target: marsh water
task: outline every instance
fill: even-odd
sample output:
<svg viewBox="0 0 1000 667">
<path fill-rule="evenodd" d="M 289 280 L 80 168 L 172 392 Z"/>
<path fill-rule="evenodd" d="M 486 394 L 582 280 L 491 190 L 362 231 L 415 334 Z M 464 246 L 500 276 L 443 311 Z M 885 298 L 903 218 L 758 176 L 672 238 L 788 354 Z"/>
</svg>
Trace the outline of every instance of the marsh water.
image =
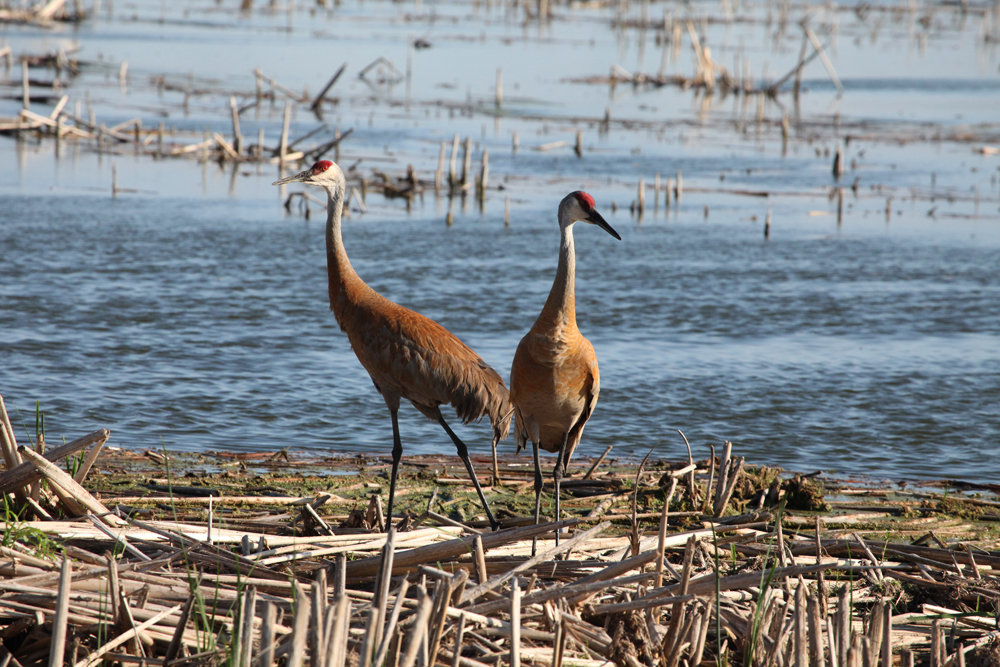
<svg viewBox="0 0 1000 667">
<path fill-rule="evenodd" d="M 805 67 L 801 95 L 759 99 L 677 88 L 584 82 L 611 70 L 691 75 L 695 66 L 686 26 L 678 49 L 652 26 L 663 16 L 690 24 L 727 68 L 776 79 L 799 61 L 802 16 L 784 4 L 555 4 L 549 21 L 537 21 L 522 6 L 458 2 L 368 2 L 267 6 L 241 11 L 237 2 L 108 3 L 79 27 L 4 27 L 0 39 L 18 54 L 71 49 L 90 64 L 64 91 L 109 127 L 137 116 L 201 140 L 204 131 L 230 133 L 229 95 L 253 101 L 256 67 L 292 89 L 317 91 L 343 62 L 350 63 L 322 120 L 297 108 L 289 135 L 296 138 L 326 123 L 317 141 L 352 128 L 339 160 L 372 180 L 377 170 L 399 176 L 412 163 L 428 189 L 410 204 L 369 192 L 344 225 L 345 244 L 358 273 L 383 295 L 440 321 L 507 378 L 515 346 L 541 308 L 554 275 L 559 238 L 555 206 L 569 190 L 587 189 L 623 241 L 580 223 L 576 228 L 578 322 L 601 361 L 601 396 L 579 451 L 594 456 L 613 443 L 617 455 L 687 457 L 679 428 L 700 457 L 729 439 L 752 462 L 895 478 L 948 477 L 994 482 L 1000 474 L 1000 173 L 1000 80 L 995 6 L 873 5 L 867 11 L 811 9 L 811 18 L 845 89 L 841 95 L 818 59 Z M 34 434 L 36 400 L 45 414 L 49 443 L 106 426 L 119 447 L 193 450 L 307 448 L 342 454 L 390 451 L 388 412 L 327 308 L 322 208 L 285 210 L 276 165 L 223 165 L 133 153 L 99 154 L 85 145 L 0 137 L 0 388 L 22 439 Z M 472 137 L 476 170 L 483 147 L 490 152 L 490 188 L 484 202 L 433 193 L 439 148 L 456 134 Z M 400 419 L 408 453 L 453 452 L 440 428 L 406 407 Z M 242 113 L 243 135 L 276 144 L 285 104 L 265 100 Z M 684 188 L 681 201 L 653 200 L 653 183 L 680 172 Z M 20 110 L 20 68 L 13 68 L 0 107 L 0 117 Z M 458 430 L 475 452 L 488 453 L 489 427 L 476 423 Z M 363 67 L 381 56 L 394 63 L 395 75 L 358 77 Z M 838 181 L 830 171 L 838 145 L 849 167 Z M 646 184 L 646 211 L 631 211 L 640 177 Z M 497 68 L 502 68 L 504 96 L 496 105 Z M 583 156 L 572 152 L 577 130 L 583 130 Z M 111 197 L 112 166 L 122 191 Z"/>
</svg>

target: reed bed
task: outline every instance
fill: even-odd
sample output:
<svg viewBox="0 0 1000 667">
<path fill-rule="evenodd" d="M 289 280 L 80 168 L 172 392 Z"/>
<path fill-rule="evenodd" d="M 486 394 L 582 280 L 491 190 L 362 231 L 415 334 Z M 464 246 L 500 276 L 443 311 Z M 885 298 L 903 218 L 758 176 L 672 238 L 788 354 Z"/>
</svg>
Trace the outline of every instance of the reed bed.
<svg viewBox="0 0 1000 667">
<path fill-rule="evenodd" d="M 9 46 L 0 48 L 7 70 L 6 86 L 19 87 L 23 107 L 16 116 L 0 119 L 0 135 L 40 141 L 70 142 L 101 154 L 212 162 L 235 168 L 243 164 L 296 166 L 330 156 L 339 162 L 341 143 L 350 137 L 354 129 L 329 128 L 323 115 L 362 100 L 336 97 L 337 84 L 350 75 L 379 90 L 410 81 L 413 50 L 430 46 L 412 38 L 405 73 L 386 57 L 380 57 L 351 73 L 346 62 L 332 70 L 315 96 L 256 68 L 251 71 L 254 88 L 226 89 L 213 82 L 167 73 L 151 74 L 142 82 L 128 72 L 128 63 L 85 62 L 62 49 L 46 53 L 14 53 Z M 720 128 L 780 132 L 783 146 L 795 139 L 805 142 L 851 140 L 888 143 L 939 142 L 973 143 L 982 154 L 996 152 L 1000 137 L 993 125 L 961 126 L 899 122 L 874 127 L 870 121 L 823 115 L 816 119 L 802 119 L 797 111 L 804 70 L 817 59 L 840 92 L 843 86 L 827 54 L 841 14 L 854 14 L 861 23 L 910 17 L 927 31 L 938 30 L 937 14 L 977 17 L 983 27 L 976 39 L 985 44 L 996 43 L 1000 15 L 996 6 L 921 4 L 886 6 L 778 5 L 762 14 L 725 0 L 719 8 L 699 8 L 697 12 L 665 7 L 662 19 L 651 17 L 647 6 L 641 18 L 630 17 L 623 3 L 616 16 L 606 18 L 609 30 L 654 34 L 665 55 L 658 72 L 630 72 L 614 64 L 607 76 L 579 75 L 570 80 L 580 83 L 644 87 L 674 86 L 691 91 L 706 111 L 730 95 L 742 100 L 736 122 L 724 117 L 716 120 Z M 464 115 L 500 118 L 513 113 L 520 119 L 562 124 L 574 138 L 533 146 L 539 152 L 571 147 L 579 158 L 585 155 L 581 126 L 604 133 L 613 129 L 661 131 L 675 124 L 704 127 L 706 118 L 667 121 L 604 117 L 568 117 L 558 114 L 538 115 L 531 109 L 517 108 L 517 99 L 504 98 L 502 69 L 497 70 L 493 99 L 466 100 L 408 99 L 405 103 Z M 219 121 L 202 133 L 178 130 L 159 120 L 132 118 L 114 124 L 99 122 L 87 91 L 79 91 L 77 76 L 86 71 L 117 75 L 123 92 L 131 86 L 164 96 L 154 117 L 173 117 L 195 100 L 211 106 Z M 801 32 L 801 49 L 795 66 L 779 76 L 754 75 L 742 47 L 728 66 L 714 56 L 705 39 L 708 25 L 736 23 L 773 28 L 775 41 Z M 433 186 L 435 195 L 483 197 L 489 187 L 489 157 L 484 150 L 475 157 L 479 165 L 473 170 L 469 137 L 461 142 L 461 172 L 455 168 L 460 141 L 443 143 Z M 0 24 L 19 21 L 84 21 L 99 13 L 100 1 L 85 11 L 80 0 L 50 0 L 30 3 L 0 2 Z M 370 188 L 390 198 L 414 199 L 430 188 L 431 179 L 420 180 L 410 165 L 404 173 L 388 174 L 377 169 L 363 176 L 347 165 L 362 200 Z M 577 8 L 573 3 L 511 1 L 509 11 L 524 14 L 525 23 L 559 20 Z M 263 108 L 282 119 L 279 132 L 243 134 L 247 112 L 258 115 Z M 694 69 L 688 73 L 667 73 L 666 65 L 690 46 Z M 290 134 L 290 120 L 316 116 L 317 125 L 296 137 Z M 308 213 L 310 197 L 295 192 L 286 203 Z M 789 93 L 795 102 L 791 114 L 777 99 Z M 231 8 L 233 14 L 254 10 L 252 1 Z M 112 182 L 112 194 L 135 192 Z M 445 170 L 444 157 L 450 145 L 450 170 Z M 585 4 L 592 7 L 614 5 L 603 1 Z M 518 140 L 515 131 L 512 151 L 517 152 Z"/>
<path fill-rule="evenodd" d="M 0 2 L 0 24 L 29 24 L 44 27 L 59 23 L 77 23 L 83 21 L 88 15 L 81 6 L 80 0 L 44 0 L 29 2 Z"/>
<path fill-rule="evenodd" d="M 385 521 L 378 486 L 363 482 L 309 496 L 249 494 L 239 471 L 318 469 L 323 463 L 278 453 L 217 454 L 210 485 L 186 485 L 181 458 L 171 453 L 131 453 L 103 448 L 110 435 L 103 429 L 56 448 L 18 445 L 4 410 L 0 442 L 7 468 L 0 476 L 7 517 L 0 553 L 0 662 L 13 665 L 315 665 L 363 667 L 480 667 L 488 665 L 667 667 L 718 664 L 847 667 L 869 665 L 995 665 L 1000 657 L 1000 553 L 996 549 L 1000 502 L 950 489 L 952 496 L 913 489 L 896 498 L 885 489 L 857 483 L 839 485 L 836 500 L 825 500 L 813 476 L 765 476 L 734 455 L 728 442 L 719 457 L 673 464 L 658 461 L 622 466 L 606 457 L 578 463 L 566 483 L 568 519 L 533 524 L 532 518 L 508 512 L 499 532 L 453 512 L 437 499 L 439 488 L 460 486 L 460 478 L 437 471 L 447 457 L 424 457 L 413 463 L 436 488 L 423 511 Z M 476 462 L 490 493 L 530 494 L 530 467 L 507 460 L 495 470 L 487 457 Z M 141 495 L 88 490 L 88 475 L 104 476 L 128 462 L 144 468 Z M 403 477 L 402 497 L 421 496 Z M 57 465 L 69 457 L 69 472 Z"/>
</svg>

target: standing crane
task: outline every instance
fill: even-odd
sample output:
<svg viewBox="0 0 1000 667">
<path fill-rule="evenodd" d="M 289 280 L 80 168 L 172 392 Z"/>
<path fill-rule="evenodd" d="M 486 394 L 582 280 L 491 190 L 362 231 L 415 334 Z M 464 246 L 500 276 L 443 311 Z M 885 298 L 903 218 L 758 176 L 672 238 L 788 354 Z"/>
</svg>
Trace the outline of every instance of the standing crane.
<svg viewBox="0 0 1000 667">
<path fill-rule="evenodd" d="M 539 521 L 543 482 L 538 447 L 557 454 L 553 475 L 555 487 L 555 519 L 560 521 L 560 484 L 571 456 L 580 441 L 584 427 L 597 403 L 599 392 L 599 375 L 597 359 L 592 345 L 577 329 L 575 306 L 575 257 L 573 227 L 577 221 L 595 224 L 620 241 L 620 236 L 595 209 L 594 199 L 586 192 L 576 191 L 566 196 L 559 205 L 558 216 L 561 233 L 559 261 L 554 283 L 540 315 L 519 344 L 512 363 L 510 397 L 514 406 L 516 442 L 519 450 L 532 441 L 535 472 L 535 524 Z"/>
<path fill-rule="evenodd" d="M 433 320 L 390 301 L 368 286 L 355 272 L 347 256 L 342 240 L 341 221 L 347 182 L 340 167 L 331 161 L 321 160 L 299 174 L 276 181 L 274 185 L 298 182 L 323 187 L 329 196 L 326 235 L 330 306 L 342 331 L 346 332 L 352 348 L 383 398 L 390 412 L 393 432 L 392 466 L 387 519 L 391 523 L 397 474 L 402 451 L 397 415 L 401 399 L 408 399 L 420 413 L 441 425 L 453 442 L 468 471 L 492 528 L 498 530 L 499 524 L 491 512 L 469 457 L 467 448 L 446 422 L 440 410 L 442 404 L 452 404 L 459 419 L 466 423 L 488 416 L 493 428 L 493 446 L 509 434 L 512 409 L 508 390 L 500 375 L 455 336 Z"/>
</svg>

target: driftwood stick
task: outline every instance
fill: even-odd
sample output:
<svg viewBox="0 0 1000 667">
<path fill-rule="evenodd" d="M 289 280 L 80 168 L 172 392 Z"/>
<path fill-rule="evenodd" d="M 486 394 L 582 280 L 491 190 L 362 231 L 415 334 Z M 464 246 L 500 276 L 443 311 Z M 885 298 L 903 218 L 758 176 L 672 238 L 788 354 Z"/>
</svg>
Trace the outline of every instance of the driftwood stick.
<svg viewBox="0 0 1000 667">
<path fill-rule="evenodd" d="M 383 561 L 376 579 L 374 591 L 377 596 L 373 601 L 376 606 L 372 613 L 376 613 L 373 643 L 373 648 L 379 646 L 381 642 L 385 616 L 387 609 L 392 570 L 395 553 L 396 527 L 389 527 L 382 555 Z"/>
<path fill-rule="evenodd" d="M 177 622 L 177 626 L 164 656 L 164 664 L 168 664 L 176 658 L 181 646 L 185 629 L 192 609 L 195 601 L 194 595 L 192 593 L 188 598 L 187 602 L 183 605 L 180 616 Z M 269 663 L 266 667 L 270 667 Z"/>
<path fill-rule="evenodd" d="M 205 553 L 197 552 L 189 552 L 188 557 L 194 559 L 200 559 L 220 564 L 224 564 L 238 572 L 245 577 L 254 576 L 264 579 L 287 581 L 287 577 L 277 572 L 259 567 L 255 561 L 241 555 L 229 552 L 214 545 L 209 545 L 197 539 L 140 520 L 132 519 L 132 525 L 147 530 L 181 546 L 189 549 L 201 547 Z"/>
<path fill-rule="evenodd" d="M 296 592 L 295 599 L 295 608 L 294 623 L 289 658 L 287 663 L 288 667 L 302 667 L 303 661 L 306 651 L 308 628 L 311 615 L 311 608 L 309 592 L 304 587 L 299 587 Z"/>
<path fill-rule="evenodd" d="M 414 622 L 408 635 L 408 642 L 406 650 L 400 663 L 400 667 L 413 667 L 416 661 L 417 654 L 421 647 L 423 640 L 426 635 L 427 627 L 433 603 L 431 597 L 422 589 L 417 590 L 423 593 Z"/>
<path fill-rule="evenodd" d="M 5 405 L 2 396 L 0 396 L 0 446 L 2 446 L 2 451 L 8 470 L 14 469 L 17 465 L 21 464 L 21 460 L 17 453 L 17 443 Z"/>
<path fill-rule="evenodd" d="M 882 650 L 882 667 L 893 667 L 892 640 L 892 619 L 891 608 L 887 602 L 886 607 L 883 619 L 884 623 L 882 641 L 883 641 Z"/>
<path fill-rule="evenodd" d="M 271 667 L 274 656 L 275 628 L 277 617 L 277 608 L 273 602 L 268 601 L 264 603 L 262 617 L 260 645 L 257 662 L 257 667 Z"/>
<path fill-rule="evenodd" d="M 267 82 L 272 88 L 280 91 L 288 97 L 295 101 L 304 103 L 310 100 L 282 85 L 274 79 L 263 74 L 259 68 L 254 70 L 256 76 L 260 79 Z"/>
<path fill-rule="evenodd" d="M 453 140 L 450 157 L 449 176 L 449 185 L 452 189 L 458 184 L 457 177 L 457 156 L 460 137 L 458 133 L 456 133 Z"/>
<path fill-rule="evenodd" d="M 88 453 L 80 467 L 77 471 L 73 478 L 77 482 L 82 484 L 93 465 L 96 461 L 106 441 L 106 438 L 97 441 Z"/>
<path fill-rule="evenodd" d="M 834 617 L 837 634 L 837 640 L 838 662 L 841 667 L 849 667 L 848 660 L 850 650 L 852 626 L 851 622 L 850 585 L 845 585 L 841 590 L 838 596 L 837 609 L 836 614 Z"/>
<path fill-rule="evenodd" d="M 689 493 L 691 496 L 692 508 L 698 507 L 698 490 L 695 481 L 695 471 L 696 469 L 690 444 L 684 433 L 679 429 L 677 429 L 685 443 L 687 449 L 689 466 L 690 470 L 687 471 L 688 478 L 687 480 Z M 706 493 L 710 490 L 707 486 Z M 660 176 L 657 173 L 657 178 Z"/>
<path fill-rule="evenodd" d="M 35 18 L 40 21 L 46 21 L 54 17 L 57 12 L 65 5 L 65 0 L 51 0 L 39 10 Z"/>
<path fill-rule="evenodd" d="M 67 618 L 71 589 L 71 582 L 72 568 L 69 558 L 63 558 L 60 577 L 59 590 L 53 622 L 53 631 L 49 657 L 49 667 L 61 667 L 64 663 L 67 628 Z"/>
<path fill-rule="evenodd" d="M 460 604 L 466 603 L 503 584 L 516 574 L 542 562 L 550 561 L 560 553 L 568 551 L 609 527 L 611 523 L 606 521 L 575 536 L 571 539 L 525 561 L 506 573 L 464 592 Z M 540 525 L 556 528 L 561 525 L 571 523 L 576 523 L 576 519 Z M 489 536 L 483 536 L 484 543 Z"/>
<path fill-rule="evenodd" d="M 821 50 L 814 50 L 813 53 L 805 57 L 800 58 L 796 66 L 783 76 L 767 87 L 767 91 L 769 95 L 775 95 L 784 83 L 793 76 L 798 76 L 804 67 L 821 54 Z"/>
<path fill-rule="evenodd" d="M 593 581 L 586 584 L 575 583 L 571 585 L 555 586 L 529 594 L 522 598 L 522 605 L 541 604 L 551 600 L 566 599 L 572 604 L 576 604 L 593 595 L 614 586 L 623 586 L 650 580 L 656 575 L 651 572 L 644 572 L 613 579 Z M 490 614 L 503 609 L 508 604 L 508 600 L 501 599 L 490 601 L 466 608 L 466 612 L 480 614 Z"/>
<path fill-rule="evenodd" d="M 708 595 L 715 592 L 717 584 L 720 591 L 740 590 L 760 585 L 760 572 L 753 572 L 722 577 L 717 583 L 715 573 L 710 573 L 691 579 L 686 592 L 695 596 Z M 669 595 L 677 595 L 681 589 L 681 583 L 676 583 L 657 589 L 652 589 L 643 597 L 627 603 L 611 603 L 599 605 L 594 609 L 595 613 L 614 613 L 643 608 L 644 602 L 651 606 L 655 604 L 665 604 L 666 600 L 656 601 L 656 598 Z M 869 566 L 862 566 L 823 564 L 820 565 L 796 566 L 773 569 L 772 582 L 778 582 L 787 577 L 793 577 L 828 570 L 855 571 L 873 569 Z"/>
<path fill-rule="evenodd" d="M 483 549 L 491 549 L 513 542 L 548 533 L 563 527 L 577 525 L 579 519 L 568 519 L 563 521 L 547 523 L 498 531 L 493 533 L 468 537 L 464 537 L 412 549 L 396 555 L 393 564 L 393 575 L 407 567 L 454 557 L 466 553 L 472 553 L 475 539 L 482 539 Z M 347 579 L 355 579 L 374 575 L 378 570 L 383 559 L 380 555 L 347 563 Z"/>
<path fill-rule="evenodd" d="M 179 611 L 184 605 L 178 604 L 153 616 L 152 618 L 129 630 L 92 652 L 84 659 L 76 663 L 74 667 L 91 667 L 101 662 L 101 657 L 113 649 L 136 636 L 141 632 L 155 625 L 165 618 Z"/>
<path fill-rule="evenodd" d="M 608 445 L 608 446 L 603 453 L 591 466 L 583 477 L 582 479 L 586 480 L 591 478 L 594 473 L 599 466 L 605 459 L 612 449 L 614 445 Z"/>
<path fill-rule="evenodd" d="M 818 595 L 811 593 L 807 599 L 808 631 L 808 639 L 809 663 L 810 667 L 823 667 L 824 663 L 823 645 L 822 641 L 823 629 L 823 622 L 820 609 L 820 603 Z"/>
<path fill-rule="evenodd" d="M 2 396 L 0 396 L 0 448 L 9 473 L 23 462 L 17 450 L 17 443 Z M 18 498 L 34 502 L 37 506 L 38 489 L 33 484 L 27 488 L 27 495 L 19 489 L 14 490 Z"/>
<path fill-rule="evenodd" d="M 240 643 L 240 650 L 235 652 L 239 667 L 251 667 L 253 648 L 253 629 L 256 612 L 257 592 L 255 587 L 251 586 L 244 593 L 241 618 L 242 626 L 239 637 Z"/>
<path fill-rule="evenodd" d="M 469 182 L 469 178 L 471 174 L 471 164 L 472 156 L 471 137 L 468 135 L 463 143 L 463 158 L 461 175 L 459 180 L 461 185 L 464 185 Z"/>
<path fill-rule="evenodd" d="M 821 61 L 826 69 L 832 81 L 838 89 L 838 93 L 842 94 L 844 90 L 843 86 L 838 77 L 832 63 L 827 56 L 822 45 L 811 28 L 805 25 L 804 29 L 807 36 L 815 49 L 818 53 Z"/>
<path fill-rule="evenodd" d="M 701 508 L 703 514 L 708 514 L 710 508 L 710 504 L 712 500 L 712 489 L 716 474 L 716 459 L 714 446 L 710 445 L 709 474 L 709 478 L 706 485 L 705 494 Z"/>
<path fill-rule="evenodd" d="M 331 78 L 311 104 L 310 109 L 314 111 L 321 106 L 327 93 L 335 84 L 346 69 L 348 64 L 346 61 Z"/>
<path fill-rule="evenodd" d="M 334 606 L 330 610 L 336 620 L 329 644 L 333 648 L 332 659 L 328 661 L 328 667 L 345 667 L 348 651 L 348 644 L 347 640 L 352 609 L 352 604 L 350 599 L 345 595 L 337 599 Z"/>
<path fill-rule="evenodd" d="M 151 562 L 151 558 L 137 549 L 129 543 L 123 534 L 116 533 L 103 522 L 98 516 L 88 515 L 90 520 L 97 529 L 116 542 L 120 544 L 128 551 L 142 560 Z"/>
<path fill-rule="evenodd" d="M 399 619 L 410 583 L 407 579 L 403 579 L 396 596 L 394 606 L 391 614 L 381 642 L 377 650 L 373 664 L 378 666 L 383 665 L 398 624 Z"/>
<path fill-rule="evenodd" d="M 807 604 L 805 599 L 806 587 L 803 579 L 799 577 L 799 584 L 796 589 L 794 599 L 794 664 L 804 666 L 809 665 L 807 648 L 808 626 Z"/>
<path fill-rule="evenodd" d="M 684 633 L 679 632 L 685 619 L 684 607 L 683 602 L 678 601 L 673 604 L 670 623 L 666 635 L 668 642 L 675 642 L 670 654 L 676 654 L 684 637 Z M 678 591 L 679 596 L 687 596 L 697 538 L 692 535 L 687 542 L 684 553 L 682 574 Z M 652 609 L 654 618 L 658 617 L 658 611 L 659 605 L 655 605 Z"/>
<path fill-rule="evenodd" d="M 735 466 L 735 470 L 728 477 L 726 487 L 720 500 L 715 513 L 715 517 L 720 517 L 724 512 L 735 490 L 735 487 L 744 469 L 745 461 L 745 457 L 740 457 Z"/>
<path fill-rule="evenodd" d="M 863 663 L 867 665 L 877 666 L 879 655 L 882 649 L 882 635 L 884 628 L 884 616 L 887 612 L 891 614 L 891 610 L 887 610 L 884 603 L 879 603 L 873 606 L 871 615 L 868 621 L 868 627 L 865 645 L 866 649 L 866 653 L 863 657 Z"/>
<path fill-rule="evenodd" d="M 732 442 L 726 441 L 723 448 L 723 454 L 719 466 L 718 478 L 716 484 L 715 495 L 712 508 L 713 516 L 717 517 L 721 515 L 720 507 L 722 503 L 722 497 L 728 484 L 729 479 L 732 468 L 732 460 L 731 456 L 732 448 Z"/>
<path fill-rule="evenodd" d="M 520 667 L 521 621 L 521 590 L 516 579 L 512 584 L 510 596 L 510 615 L 511 621 L 510 632 L 510 667 Z"/>
<path fill-rule="evenodd" d="M 441 141 L 438 163 L 437 169 L 435 173 L 435 191 L 436 193 L 440 192 L 442 181 L 443 168 L 446 151 L 446 143 Z"/>
<path fill-rule="evenodd" d="M 690 651 L 691 659 L 688 664 L 695 665 L 701 665 L 709 627 L 711 626 L 712 608 L 713 610 L 712 598 L 710 600 L 702 604 L 701 623 L 698 634 L 694 638 L 695 642 Z"/>
<path fill-rule="evenodd" d="M 665 557 L 665 543 L 669 505 L 671 501 L 677 485 L 677 479 L 672 477 L 670 489 L 665 499 L 658 532 L 658 545 L 656 559 L 656 587 L 662 587 L 663 572 Z"/>
<path fill-rule="evenodd" d="M 26 462 L 0 474 L 0 493 L 9 493 L 22 488 L 43 478 L 43 474 L 34 464 Z M 49 461 L 57 461 L 99 442 L 103 445 L 111 435 L 107 429 L 101 429 L 60 447 L 47 451 L 43 458 Z"/>
<path fill-rule="evenodd" d="M 19 453 L 38 469 L 51 482 L 62 489 L 89 511 L 100 516 L 111 515 L 110 511 L 105 507 L 85 489 L 71 477 L 43 456 L 22 445 L 18 449 Z M 111 521 L 121 523 L 120 519 L 114 517 Z"/>
<path fill-rule="evenodd" d="M 488 579 L 488 577 L 485 562 L 485 550 L 483 546 L 483 541 L 481 535 L 476 535 L 474 539 L 475 561 L 476 567 L 477 579 L 480 584 L 484 584 Z"/>
<path fill-rule="evenodd" d="M 456 590 L 463 587 L 468 577 L 468 572 L 462 568 L 454 575 L 443 578 L 436 583 L 432 607 L 432 612 L 429 624 L 425 650 L 426 654 L 425 664 L 430 665 L 436 664 L 437 658 L 445 628 L 451 601 Z"/>
<path fill-rule="evenodd" d="M 279 145 L 278 153 L 279 163 L 282 168 L 284 167 L 288 146 L 289 129 L 291 109 L 291 103 L 286 101 L 283 118 L 283 127 Z"/>
<path fill-rule="evenodd" d="M 239 115 L 239 109 L 236 101 L 235 96 L 230 96 L 231 115 L 233 134 L 233 143 L 235 151 L 238 155 L 242 153 L 244 141 L 241 131 Z"/>
<path fill-rule="evenodd" d="M 593 608 L 591 613 L 598 616 L 603 615 L 643 610 L 661 606 L 681 604 L 697 598 L 692 594 L 649 599 L 649 597 L 641 598 L 628 602 L 612 603 L 597 605 Z"/>
<path fill-rule="evenodd" d="M 460 654 L 464 636 L 466 617 L 465 613 L 462 613 L 458 619 L 454 645 L 455 649 L 453 653 L 452 662 L 452 667 L 460 667 Z"/>
<path fill-rule="evenodd" d="M 30 110 L 30 90 L 29 67 L 27 60 L 22 60 L 22 102 L 23 110 Z"/>
</svg>

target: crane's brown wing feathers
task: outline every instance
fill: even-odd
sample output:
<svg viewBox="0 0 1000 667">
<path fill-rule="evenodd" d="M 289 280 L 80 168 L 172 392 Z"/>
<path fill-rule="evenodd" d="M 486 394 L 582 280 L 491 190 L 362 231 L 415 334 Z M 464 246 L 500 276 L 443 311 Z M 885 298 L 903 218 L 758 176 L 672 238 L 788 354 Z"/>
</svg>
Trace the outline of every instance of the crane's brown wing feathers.
<svg viewBox="0 0 1000 667">
<path fill-rule="evenodd" d="M 600 387 L 599 371 L 596 356 L 592 346 L 588 340 L 582 339 L 590 351 L 586 383 L 583 388 L 585 401 L 583 410 L 579 418 L 570 431 L 568 442 L 568 450 L 565 455 L 564 461 L 568 465 L 570 459 L 581 439 L 584 427 L 591 416 L 598 400 Z"/>
<path fill-rule="evenodd" d="M 509 432 L 511 407 L 507 387 L 498 373 L 482 360 L 477 354 L 441 325 L 424 316 L 384 299 L 346 314 L 341 324 L 348 335 L 356 354 L 377 385 L 411 401 L 426 416 L 436 420 L 438 405 L 450 403 L 455 408 L 457 416 L 465 423 L 488 416 L 494 428 L 494 438 L 504 439 Z M 365 326 L 354 326 L 363 321 Z"/>
</svg>

